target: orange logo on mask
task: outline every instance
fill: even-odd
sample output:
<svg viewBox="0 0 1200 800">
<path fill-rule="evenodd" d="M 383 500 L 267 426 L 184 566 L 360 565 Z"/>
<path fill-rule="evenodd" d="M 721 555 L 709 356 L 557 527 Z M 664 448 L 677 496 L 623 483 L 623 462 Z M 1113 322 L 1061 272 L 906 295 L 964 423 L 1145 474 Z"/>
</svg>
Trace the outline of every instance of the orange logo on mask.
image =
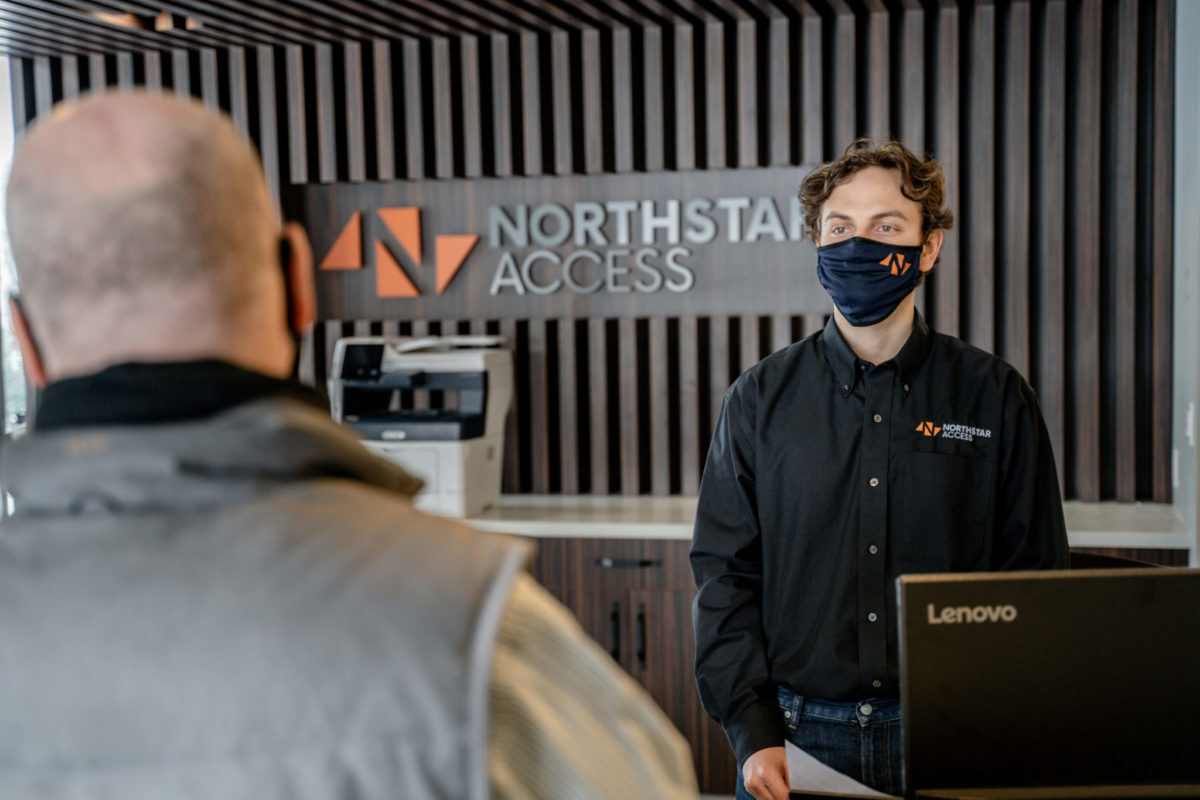
<svg viewBox="0 0 1200 800">
<path fill-rule="evenodd" d="M 890 267 L 890 273 L 893 275 L 904 275 L 912 265 L 912 262 L 908 262 L 902 254 L 892 253 L 880 262 L 882 265 Z"/>
</svg>

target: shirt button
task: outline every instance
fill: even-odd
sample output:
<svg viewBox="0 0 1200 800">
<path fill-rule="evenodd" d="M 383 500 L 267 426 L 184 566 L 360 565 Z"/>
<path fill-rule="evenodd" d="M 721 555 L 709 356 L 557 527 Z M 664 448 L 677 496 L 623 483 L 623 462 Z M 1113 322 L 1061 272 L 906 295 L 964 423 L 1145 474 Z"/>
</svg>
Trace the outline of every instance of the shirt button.
<svg viewBox="0 0 1200 800">
<path fill-rule="evenodd" d="M 843 385 L 843 390 L 845 391 L 849 391 L 850 388 L 849 385 Z"/>
<path fill-rule="evenodd" d="M 878 549 L 876 545 L 872 545 L 868 547 L 868 552 L 873 555 L 878 553 Z"/>
<path fill-rule="evenodd" d="M 906 393 L 909 392 L 910 388 L 908 384 L 903 384 L 903 389 Z"/>
<path fill-rule="evenodd" d="M 875 679 L 877 680 L 873 680 L 872 685 L 875 688 L 881 688 L 882 684 L 881 680 Z"/>
<path fill-rule="evenodd" d="M 882 422 L 882 416 L 878 414 L 875 414 L 873 418 L 874 422 L 878 423 Z"/>
<path fill-rule="evenodd" d="M 790 719 L 791 715 L 791 714 L 790 710 L 786 710 L 782 713 L 785 719 Z"/>
<path fill-rule="evenodd" d="M 874 622 L 877 621 L 877 617 L 876 613 L 872 612 L 870 613 L 869 613 L 867 617 L 870 622 Z"/>
<path fill-rule="evenodd" d="M 872 487 L 877 487 L 879 484 L 879 480 L 876 478 L 871 478 L 869 481 L 869 485 Z"/>
<path fill-rule="evenodd" d="M 873 707 L 868 703 L 863 703 L 859 708 L 859 712 L 864 716 L 870 716 L 873 711 Z"/>
</svg>

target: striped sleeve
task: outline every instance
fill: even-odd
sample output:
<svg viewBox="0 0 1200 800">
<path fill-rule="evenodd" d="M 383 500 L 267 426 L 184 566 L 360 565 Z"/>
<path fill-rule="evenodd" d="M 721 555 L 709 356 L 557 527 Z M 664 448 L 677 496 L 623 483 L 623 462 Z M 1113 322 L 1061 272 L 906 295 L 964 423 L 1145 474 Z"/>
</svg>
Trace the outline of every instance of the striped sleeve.
<svg viewBox="0 0 1200 800">
<path fill-rule="evenodd" d="M 697 794 L 691 754 L 685 740 L 640 686 L 585 634 L 570 613 L 528 574 L 521 574 L 515 582 L 494 649 L 490 686 L 489 771 L 493 797 L 499 800 L 628 800 L 635 797 L 694 800 Z"/>
</svg>

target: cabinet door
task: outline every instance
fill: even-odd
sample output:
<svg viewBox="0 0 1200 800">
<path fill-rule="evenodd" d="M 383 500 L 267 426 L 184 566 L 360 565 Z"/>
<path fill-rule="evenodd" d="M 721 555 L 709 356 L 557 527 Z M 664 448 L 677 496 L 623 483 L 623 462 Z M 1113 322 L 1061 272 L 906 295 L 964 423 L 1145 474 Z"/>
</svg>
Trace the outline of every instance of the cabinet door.
<svg viewBox="0 0 1200 800">
<path fill-rule="evenodd" d="M 629 653 L 632 657 L 626 668 L 644 687 L 689 742 L 694 756 L 701 791 L 723 794 L 733 792 L 736 778 L 736 763 L 721 728 L 707 716 L 701 707 L 694 681 L 694 641 L 691 625 L 691 604 L 693 592 L 684 590 L 633 590 L 628 593 L 628 613 L 632 635 Z"/>
</svg>

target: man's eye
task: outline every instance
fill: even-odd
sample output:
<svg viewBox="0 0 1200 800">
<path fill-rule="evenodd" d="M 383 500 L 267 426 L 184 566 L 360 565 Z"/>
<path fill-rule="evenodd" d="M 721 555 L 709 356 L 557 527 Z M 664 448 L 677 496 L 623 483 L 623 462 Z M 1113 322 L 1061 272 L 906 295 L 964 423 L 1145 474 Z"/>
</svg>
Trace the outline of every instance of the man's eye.
<svg viewBox="0 0 1200 800">
<path fill-rule="evenodd" d="M 894 232 L 895 230 L 894 226 L 887 224 L 883 224 L 879 226 L 879 231 L 886 233 Z"/>
<path fill-rule="evenodd" d="M 839 235 L 846 232 L 845 226 L 836 225 L 831 228 L 830 232 L 835 235 Z"/>
</svg>

